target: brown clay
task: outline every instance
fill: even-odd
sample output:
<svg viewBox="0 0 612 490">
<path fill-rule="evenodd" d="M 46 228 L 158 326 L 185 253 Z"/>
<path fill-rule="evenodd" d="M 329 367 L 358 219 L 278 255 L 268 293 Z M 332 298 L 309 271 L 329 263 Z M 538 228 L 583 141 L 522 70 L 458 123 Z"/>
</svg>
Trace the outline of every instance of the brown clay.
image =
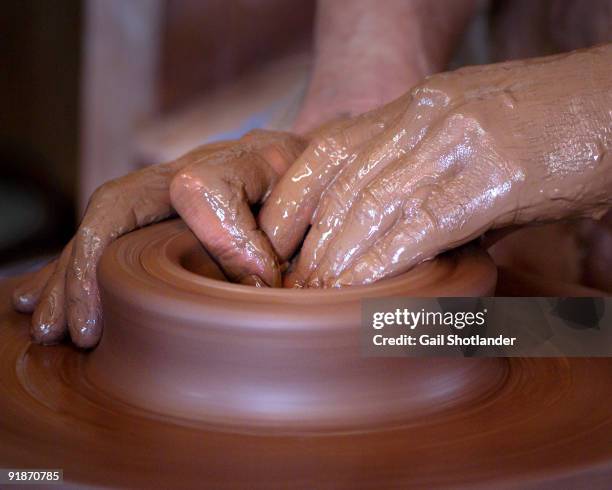
<svg viewBox="0 0 612 490">
<path fill-rule="evenodd" d="M 419 266 L 410 273 L 369 286 L 336 291 L 265 291 L 211 279 L 222 275 L 181 223 L 169 222 L 128 235 L 109 247 L 100 265 L 99 276 L 106 324 L 101 345 L 90 354 L 65 344 L 49 348 L 30 343 L 27 316 L 13 312 L 8 298 L 15 281 L 0 284 L 0 467 L 63 467 L 66 480 L 80 488 L 91 486 L 143 488 L 443 488 L 464 486 L 486 488 L 604 488 L 612 476 L 611 360 L 519 359 L 361 359 L 356 345 L 359 297 L 398 294 L 440 295 L 489 293 L 496 277 L 486 256 L 469 249 Z"/>
<path fill-rule="evenodd" d="M 224 277 L 183 222 L 175 221 L 138 231 L 110 246 L 100 265 L 99 281 L 106 328 L 102 341 L 88 359 L 86 370 L 89 383 L 108 394 L 149 410 L 240 430 L 277 429 L 286 432 L 319 431 L 342 431 L 401 424 L 437 405 L 447 406 L 450 401 L 479 396 L 502 381 L 507 371 L 494 359 L 466 365 L 454 359 L 440 359 L 417 362 L 394 359 L 371 359 L 362 357 L 360 347 L 360 299 L 366 297 L 408 295 L 441 296 L 481 296 L 493 292 L 496 270 L 487 255 L 473 248 L 433 261 L 407 274 L 369 287 L 356 287 L 340 291 L 261 289 L 209 279 Z"/>
</svg>

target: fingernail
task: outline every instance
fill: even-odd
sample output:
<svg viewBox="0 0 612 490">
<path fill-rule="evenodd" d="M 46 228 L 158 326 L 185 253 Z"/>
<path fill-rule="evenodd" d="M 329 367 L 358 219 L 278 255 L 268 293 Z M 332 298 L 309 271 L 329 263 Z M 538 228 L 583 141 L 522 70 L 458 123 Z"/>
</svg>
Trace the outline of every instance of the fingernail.
<svg viewBox="0 0 612 490">
<path fill-rule="evenodd" d="M 32 313 L 34 305 L 34 301 L 32 295 L 24 292 L 15 291 L 12 298 L 12 301 L 14 309 L 22 313 Z"/>
<path fill-rule="evenodd" d="M 54 315 L 54 308 L 46 300 L 35 312 L 32 318 L 30 328 L 30 334 L 34 342 L 45 345 L 49 345 L 57 343 L 64 337 L 64 321 L 61 315 Z"/>
<path fill-rule="evenodd" d="M 101 337 L 101 322 L 97 312 L 91 312 L 82 305 L 71 308 L 69 323 L 69 327 L 71 338 L 74 344 L 81 348 L 86 349 L 95 347 L 98 343 Z"/>
<path fill-rule="evenodd" d="M 252 286 L 263 288 L 268 287 L 268 285 L 259 276 L 255 275 L 251 275 L 244 277 L 241 281 L 242 284 Z"/>
<path fill-rule="evenodd" d="M 342 272 L 339 276 L 335 277 L 328 277 L 322 280 L 323 286 L 321 287 L 328 288 L 340 288 L 345 286 L 349 286 L 352 282 L 353 278 L 353 274 L 349 272 Z"/>
<path fill-rule="evenodd" d="M 301 289 L 305 287 L 305 281 L 299 279 L 295 277 L 290 276 L 286 276 L 283 281 L 283 286 L 284 288 L 288 288 Z"/>
<path fill-rule="evenodd" d="M 322 286 L 321 280 L 317 277 L 318 278 L 311 279 L 307 281 L 307 287 L 310 288 L 321 288 Z"/>
<path fill-rule="evenodd" d="M 326 288 L 341 288 L 349 285 L 347 282 L 340 277 L 340 278 L 330 281 L 323 286 Z"/>
<path fill-rule="evenodd" d="M 94 347 L 99 343 L 101 335 L 101 331 L 97 323 L 94 319 L 90 319 L 85 322 L 76 326 L 76 328 L 71 329 L 71 339 L 75 345 L 83 349 L 89 349 Z"/>
<path fill-rule="evenodd" d="M 34 342 L 44 345 L 53 345 L 59 343 L 63 338 L 65 333 L 63 329 L 59 329 L 56 325 L 45 322 L 32 324 L 30 330 L 31 337 Z"/>
</svg>

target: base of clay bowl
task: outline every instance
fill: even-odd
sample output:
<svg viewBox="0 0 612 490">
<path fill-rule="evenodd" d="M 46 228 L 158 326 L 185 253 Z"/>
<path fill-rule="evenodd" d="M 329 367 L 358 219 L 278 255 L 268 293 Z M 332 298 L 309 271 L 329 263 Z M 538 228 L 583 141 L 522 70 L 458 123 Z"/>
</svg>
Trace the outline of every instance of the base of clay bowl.
<svg viewBox="0 0 612 490">
<path fill-rule="evenodd" d="M 116 241 L 106 252 L 99 266 L 99 281 L 105 322 L 103 339 L 97 349 L 88 357 L 86 371 L 89 382 L 107 395 L 160 414 L 240 431 L 270 430 L 292 432 L 368 430 L 403 425 L 450 407 L 469 404 L 499 388 L 507 374 L 507 364 L 501 360 L 364 358 L 360 350 L 360 299 L 385 296 L 479 296 L 493 293 L 497 273 L 486 253 L 472 247 L 425 264 L 406 274 L 369 286 L 332 290 L 262 289 L 225 282 L 222 273 L 182 222 L 173 221 L 143 229 Z"/>
</svg>

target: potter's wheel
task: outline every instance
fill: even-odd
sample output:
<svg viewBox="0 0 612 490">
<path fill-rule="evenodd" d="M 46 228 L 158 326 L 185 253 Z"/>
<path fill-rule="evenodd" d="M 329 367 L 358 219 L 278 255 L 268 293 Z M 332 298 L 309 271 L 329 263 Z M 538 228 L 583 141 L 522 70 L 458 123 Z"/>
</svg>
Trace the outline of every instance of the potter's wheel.
<svg viewBox="0 0 612 490">
<path fill-rule="evenodd" d="M 361 291 L 357 289 L 337 297 L 317 291 L 294 299 L 281 291 L 265 297 L 253 289 L 204 278 L 219 274 L 179 223 L 168 223 L 132 234 L 117 242 L 105 256 L 100 275 L 107 324 L 102 344 L 93 354 L 83 354 L 66 345 L 47 348 L 28 343 L 28 316 L 13 313 L 8 302 L 14 281 L 0 285 L 0 467 L 63 468 L 66 479 L 75 484 L 156 488 L 419 488 L 469 486 L 606 488 L 612 477 L 612 359 L 520 359 L 375 360 L 365 365 L 351 343 L 355 304 L 364 294 L 386 296 L 399 293 L 429 295 L 486 294 L 491 276 L 490 262 L 474 251 L 427 264 L 408 275 Z M 227 316 L 228 294 L 235 299 L 232 318 Z M 173 293 L 160 295 L 171 284 Z M 291 329 L 283 316 L 291 314 Z"/>
</svg>

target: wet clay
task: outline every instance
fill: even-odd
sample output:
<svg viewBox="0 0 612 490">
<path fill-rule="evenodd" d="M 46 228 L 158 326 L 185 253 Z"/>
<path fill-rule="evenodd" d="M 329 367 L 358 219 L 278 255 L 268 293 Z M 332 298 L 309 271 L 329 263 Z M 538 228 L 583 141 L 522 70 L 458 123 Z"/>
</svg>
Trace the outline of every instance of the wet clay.
<svg viewBox="0 0 612 490">
<path fill-rule="evenodd" d="M 0 286 L 0 467 L 63 467 L 65 480 L 82 488 L 93 486 L 144 488 L 400 488 L 493 487 L 547 488 L 572 487 L 604 488 L 612 474 L 611 360 L 605 359 L 361 359 L 358 348 L 359 297 L 398 294 L 449 295 L 489 294 L 496 275 L 488 258 L 477 250 L 464 250 L 418 267 L 408 274 L 367 287 L 333 291 L 260 290 L 221 281 L 224 276 L 182 224 L 173 221 L 130 234 L 111 245 L 100 263 L 99 276 L 106 323 L 102 343 L 90 354 L 66 344 L 47 348 L 30 342 L 27 316 L 13 312 L 9 299 L 14 280 Z"/>
</svg>

